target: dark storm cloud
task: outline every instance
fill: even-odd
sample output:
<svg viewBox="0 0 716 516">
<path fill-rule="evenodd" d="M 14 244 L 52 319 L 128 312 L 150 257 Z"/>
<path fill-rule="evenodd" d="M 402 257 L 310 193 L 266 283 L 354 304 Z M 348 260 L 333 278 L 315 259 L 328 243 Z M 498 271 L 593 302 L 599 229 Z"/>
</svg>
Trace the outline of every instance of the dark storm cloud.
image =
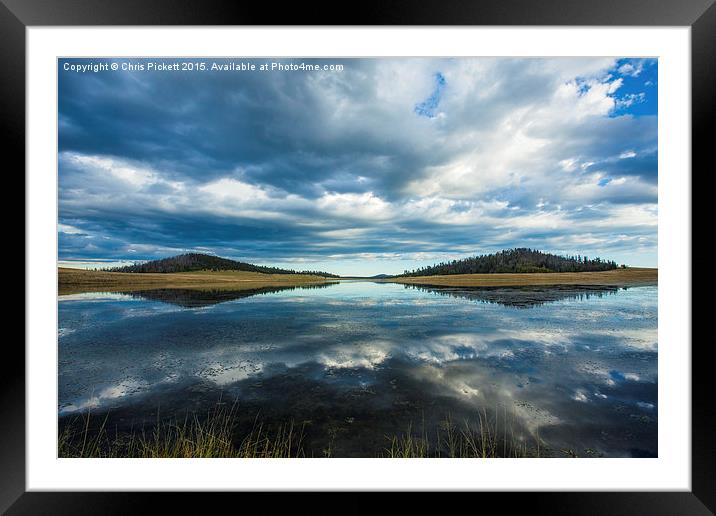
<svg viewBox="0 0 716 516">
<path fill-rule="evenodd" d="M 236 172 L 240 167 L 245 178 L 291 190 L 311 193 L 317 183 L 327 180 L 333 184 L 335 175 L 369 176 L 388 185 L 405 176 L 404 169 L 415 169 L 431 162 L 431 158 L 396 135 L 389 140 L 370 123 L 371 112 L 364 113 L 367 119 L 344 121 L 333 117 L 347 98 L 379 112 L 380 106 L 370 106 L 373 96 L 366 96 L 374 86 L 370 80 L 371 62 L 344 60 L 351 81 L 325 76 L 319 81 L 309 75 L 211 72 L 198 76 L 179 71 L 161 72 L 110 72 L 93 76 L 61 71 L 59 93 L 62 128 L 59 137 L 60 151 L 117 156 L 150 164 L 173 176 L 202 182 Z M 327 83 L 319 89 L 315 82 Z"/>
</svg>

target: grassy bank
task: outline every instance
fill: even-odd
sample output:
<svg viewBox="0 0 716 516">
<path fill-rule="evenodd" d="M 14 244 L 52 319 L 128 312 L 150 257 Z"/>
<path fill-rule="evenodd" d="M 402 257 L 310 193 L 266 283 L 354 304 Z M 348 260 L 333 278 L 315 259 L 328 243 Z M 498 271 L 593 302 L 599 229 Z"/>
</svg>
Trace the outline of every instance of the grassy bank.
<svg viewBox="0 0 716 516">
<path fill-rule="evenodd" d="M 227 289 L 236 290 L 250 290 L 271 287 L 296 286 L 331 282 L 330 278 L 309 275 L 293 274 L 267 274 L 255 272 L 235 271 L 203 271 L 184 273 L 125 273 L 97 271 L 65 268 L 58 268 L 58 287 L 60 295 L 84 292 L 148 290 L 152 289 L 179 288 Z"/>
<path fill-rule="evenodd" d="M 89 412 L 65 425 L 58 438 L 58 456 L 62 458 L 118 458 L 122 457 L 139 458 L 284 458 L 305 456 L 302 441 L 302 428 L 296 428 L 293 423 L 280 426 L 272 431 L 266 431 L 259 422 L 237 443 L 234 433 L 236 425 L 236 405 L 229 406 L 219 403 L 205 415 L 188 415 L 182 420 L 159 421 L 150 429 L 143 428 L 126 433 L 113 433 L 107 427 L 107 416 L 101 421 L 93 420 Z"/>
<path fill-rule="evenodd" d="M 406 432 L 389 438 L 389 445 L 383 456 L 395 458 L 517 458 L 540 457 L 543 446 L 538 436 L 530 443 L 514 434 L 514 422 L 509 420 L 509 416 L 505 413 L 502 420 L 498 415 L 490 417 L 485 410 L 477 412 L 477 417 L 471 420 L 464 420 L 458 423 L 448 416 L 442 422 L 431 436 L 424 431 L 418 433 L 409 428 Z"/>
<path fill-rule="evenodd" d="M 268 429 L 257 420 L 249 431 L 237 436 L 238 406 L 219 403 L 205 414 L 187 416 L 180 420 L 158 421 L 148 429 L 142 428 L 114 434 L 107 424 L 108 416 L 93 416 L 88 412 L 63 425 L 58 440 L 58 457 L 64 458 L 288 458 L 317 456 L 304 446 L 305 426 L 291 422 Z M 456 423 L 448 416 L 430 435 L 425 431 L 414 431 L 412 425 L 399 434 L 385 436 L 385 446 L 374 454 L 376 458 L 458 458 L 539 457 L 542 444 L 538 438 L 530 443 L 512 433 L 513 426 L 505 414 L 504 419 L 490 418 L 484 410 L 473 419 Z M 317 455 L 321 457 L 332 457 L 332 442 Z"/>
<path fill-rule="evenodd" d="M 438 276 L 426 276 L 393 278 L 382 281 L 429 286 L 475 287 L 496 287 L 542 285 L 589 285 L 622 286 L 656 285 L 658 281 L 658 268 L 626 268 L 606 271 L 594 272 L 559 273 L 503 273 L 481 274 L 462 274 Z"/>
</svg>

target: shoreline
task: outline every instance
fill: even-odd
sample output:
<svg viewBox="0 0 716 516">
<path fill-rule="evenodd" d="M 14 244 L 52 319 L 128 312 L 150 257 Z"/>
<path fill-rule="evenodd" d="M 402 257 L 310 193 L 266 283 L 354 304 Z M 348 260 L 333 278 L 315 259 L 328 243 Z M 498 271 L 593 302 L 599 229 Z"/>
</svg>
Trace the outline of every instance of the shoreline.
<svg viewBox="0 0 716 516">
<path fill-rule="evenodd" d="M 425 286 L 444 287 L 503 287 L 577 285 L 594 286 L 598 285 L 607 286 L 637 286 L 658 285 L 658 268 L 627 268 L 607 271 L 591 272 L 559 273 L 501 273 L 406 277 L 375 280 L 373 281 Z"/>
<path fill-rule="evenodd" d="M 171 289 L 225 290 L 252 290 L 270 287 L 289 287 L 330 283 L 338 279 L 307 275 L 269 274 L 240 271 L 204 271 L 173 273 L 126 273 L 99 271 L 58 267 L 58 295 L 66 295 L 87 292 L 126 292 L 140 290 Z"/>
<path fill-rule="evenodd" d="M 123 273 L 58 267 L 58 295 L 64 295 L 91 292 L 126 292 L 140 290 L 168 289 L 231 290 L 254 290 L 269 287 L 299 287 L 305 285 L 328 284 L 344 281 L 363 281 L 437 287 L 504 287 L 578 285 L 591 286 L 637 286 L 658 285 L 658 268 L 631 268 L 594 272 L 558 273 L 506 273 L 472 274 L 386 278 L 359 278 L 355 277 L 331 278 L 308 275 L 293 275 L 269 274 L 240 271 L 205 271 L 174 273 Z"/>
</svg>

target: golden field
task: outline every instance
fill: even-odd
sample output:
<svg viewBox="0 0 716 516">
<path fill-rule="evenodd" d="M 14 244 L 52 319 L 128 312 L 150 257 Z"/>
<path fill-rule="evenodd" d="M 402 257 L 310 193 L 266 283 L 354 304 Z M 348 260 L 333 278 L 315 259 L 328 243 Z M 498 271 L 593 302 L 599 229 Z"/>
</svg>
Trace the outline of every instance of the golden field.
<svg viewBox="0 0 716 516">
<path fill-rule="evenodd" d="M 242 271 L 203 271 L 180 273 L 123 273 L 65 268 L 59 267 L 58 272 L 58 290 L 60 295 L 84 292 L 145 290 L 171 288 L 227 289 L 236 290 L 249 290 L 270 287 L 286 287 L 325 283 L 336 279 L 309 275 L 268 274 Z"/>
<path fill-rule="evenodd" d="M 148 290 L 154 289 L 179 288 L 249 290 L 271 287 L 287 287 L 334 282 L 338 279 L 309 275 L 268 274 L 240 271 L 203 271 L 179 273 L 123 273 L 64 268 L 58 269 L 58 289 L 60 295 L 84 292 Z M 496 287 L 542 285 L 594 285 L 619 286 L 656 285 L 658 281 L 658 268 L 627 268 L 596 272 L 558 273 L 502 273 L 407 277 L 381 279 L 372 281 L 431 286 L 468 287 Z"/>
<path fill-rule="evenodd" d="M 619 286 L 656 285 L 658 281 L 658 268 L 626 268 L 596 272 L 554 273 L 501 273 L 479 274 L 463 274 L 436 276 L 427 276 L 392 278 L 383 281 L 431 286 L 477 287 L 502 286 L 555 285 L 594 285 Z"/>
</svg>

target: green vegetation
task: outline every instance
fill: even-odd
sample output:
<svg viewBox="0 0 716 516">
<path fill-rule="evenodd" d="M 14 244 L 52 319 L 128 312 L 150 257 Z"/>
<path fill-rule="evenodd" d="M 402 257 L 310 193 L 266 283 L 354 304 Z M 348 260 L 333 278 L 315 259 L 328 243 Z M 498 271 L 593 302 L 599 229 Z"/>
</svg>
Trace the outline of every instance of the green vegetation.
<svg viewBox="0 0 716 516">
<path fill-rule="evenodd" d="M 58 457 L 64 458 L 286 458 L 311 456 L 304 446 L 304 426 L 297 427 L 292 421 L 267 431 L 262 423 L 256 421 L 248 433 L 237 437 L 238 404 L 226 405 L 220 401 L 202 417 L 188 414 L 181 420 L 157 421 L 149 430 L 143 428 L 129 432 L 112 434 L 107 427 L 108 414 L 102 420 L 92 416 L 89 411 L 64 425 L 58 440 Z M 502 418 L 490 416 L 484 411 L 477 413 L 477 419 L 456 424 L 448 416 L 440 425 L 432 441 L 424 430 L 419 435 L 409 427 L 405 433 L 386 437 L 387 447 L 376 457 L 399 458 L 442 457 L 461 458 L 538 457 L 544 447 L 538 436 L 532 444 L 513 433 L 513 423 L 505 411 Z M 322 456 L 331 457 L 332 442 L 323 452 Z"/>
<path fill-rule="evenodd" d="M 404 272 L 401 276 L 406 277 L 463 274 L 507 273 L 543 273 L 566 272 L 591 272 L 612 270 L 617 268 L 616 262 L 598 258 L 590 259 L 585 256 L 578 256 L 564 257 L 527 248 L 517 248 L 499 252 L 494 254 L 482 255 L 438 264 Z"/>
<path fill-rule="evenodd" d="M 431 457 L 466 458 L 516 458 L 539 457 L 542 446 L 538 436 L 532 445 L 515 435 L 513 430 L 514 426 L 507 413 L 503 412 L 503 419 L 500 424 L 499 412 L 491 419 L 484 409 L 477 413 L 477 420 L 472 421 L 466 420 L 457 425 L 449 416 L 444 420 L 436 431 L 435 439 L 430 439 L 426 433 L 417 434 L 410 428 L 403 435 L 390 437 L 390 445 L 386 452 L 387 456 L 393 458 L 427 458 Z"/>
<path fill-rule="evenodd" d="M 255 272 L 267 274 L 292 274 L 309 275 L 325 277 L 339 277 L 336 275 L 321 271 L 298 271 L 264 266 L 260 266 L 205 254 L 195 253 L 188 253 L 172 257 L 120 267 L 105 269 L 106 272 L 143 273 L 172 273 L 206 271 L 236 271 Z"/>
<path fill-rule="evenodd" d="M 236 445 L 234 439 L 237 405 L 226 406 L 220 402 L 203 417 L 187 415 L 182 421 L 158 421 L 151 430 L 142 429 L 125 434 L 116 433 L 113 437 L 106 427 L 107 415 L 97 429 L 91 427 L 91 416 L 90 412 L 68 423 L 59 435 L 58 444 L 58 456 L 62 458 L 116 458 L 120 457 L 141 458 L 287 458 L 304 456 L 302 441 L 303 429 L 297 429 L 292 422 L 272 432 L 265 431 L 262 424 L 257 423 L 245 437 Z"/>
</svg>

